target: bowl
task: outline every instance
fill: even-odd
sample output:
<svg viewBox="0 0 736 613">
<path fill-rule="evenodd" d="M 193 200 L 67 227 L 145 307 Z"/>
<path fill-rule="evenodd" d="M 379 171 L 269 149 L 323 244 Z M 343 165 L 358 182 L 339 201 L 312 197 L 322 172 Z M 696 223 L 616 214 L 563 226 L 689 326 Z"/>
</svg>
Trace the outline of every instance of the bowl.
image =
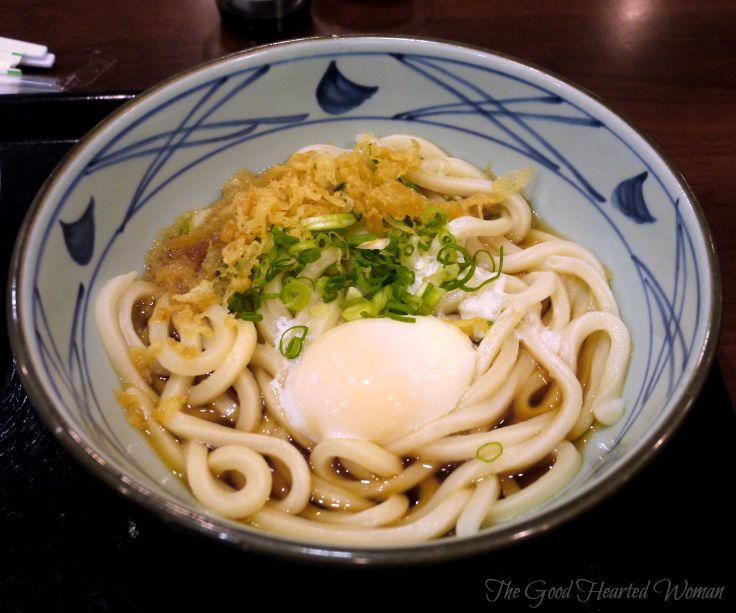
<svg viewBox="0 0 736 613">
<path fill-rule="evenodd" d="M 682 177 L 645 136 L 592 95 L 553 74 L 505 56 L 436 40 L 372 36 L 297 40 L 265 46 L 221 58 L 182 73 L 141 94 L 91 131 L 66 157 L 40 191 L 20 230 L 11 267 L 9 321 L 13 348 L 26 389 L 43 419 L 74 456 L 114 489 L 175 523 L 247 550 L 356 563 L 410 563 L 435 561 L 489 550 L 541 532 L 580 513 L 626 482 L 670 437 L 696 397 L 712 362 L 720 320 L 721 284 L 713 243 L 704 215 Z M 329 141 L 345 146 L 366 129 L 378 135 L 400 132 L 425 136 L 456 156 L 484 166 L 491 161 L 496 173 L 533 165 L 539 174 L 529 196 L 536 210 L 561 234 L 590 248 L 612 272 L 612 287 L 635 346 L 624 392 L 626 415 L 614 426 L 597 430 L 585 446 L 583 468 L 571 484 L 542 507 L 465 539 L 453 537 L 418 545 L 382 549 L 337 547 L 283 539 L 213 515 L 204 510 L 125 419 L 112 393 L 119 384 L 95 329 L 91 308 L 102 283 L 114 275 L 144 266 L 143 255 L 159 230 L 181 213 L 213 201 L 225 180 L 239 168 L 263 169 L 309 143 Z"/>
</svg>

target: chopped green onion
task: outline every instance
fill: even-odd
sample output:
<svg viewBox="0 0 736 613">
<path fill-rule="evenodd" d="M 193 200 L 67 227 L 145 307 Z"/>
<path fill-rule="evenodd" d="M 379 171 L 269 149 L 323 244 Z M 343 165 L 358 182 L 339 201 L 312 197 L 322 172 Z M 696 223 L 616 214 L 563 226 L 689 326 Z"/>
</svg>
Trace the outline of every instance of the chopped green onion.
<svg viewBox="0 0 736 613">
<path fill-rule="evenodd" d="M 295 256 L 298 261 L 302 264 L 308 264 L 317 261 L 321 255 L 321 251 L 315 247 L 302 251 Z"/>
<path fill-rule="evenodd" d="M 420 238 L 417 242 L 417 248 L 421 251 L 425 252 L 429 250 L 432 245 L 433 241 L 433 237 L 429 236 Z"/>
<path fill-rule="evenodd" d="M 483 253 L 487 254 L 490 260 L 494 274 L 488 279 L 474 287 L 469 287 L 465 286 L 461 288 L 468 292 L 474 292 L 480 289 L 489 283 L 490 283 L 499 279 L 502 271 L 504 258 L 504 249 L 502 245 L 499 250 L 499 263 L 497 272 L 496 267 L 495 260 L 489 252 L 485 250 L 477 251 L 473 258 L 475 262 L 477 260 L 478 256 Z"/>
<path fill-rule="evenodd" d="M 347 243 L 351 247 L 356 247 L 363 243 L 375 240 L 379 238 L 379 236 L 373 233 L 369 233 L 364 231 L 362 232 L 346 236 Z"/>
<path fill-rule="evenodd" d="M 424 291 L 422 295 L 423 304 L 427 306 L 430 310 L 434 308 L 442 297 L 446 294 L 446 290 L 435 286 L 431 283 L 429 283 Z"/>
<path fill-rule="evenodd" d="M 341 191 L 346 187 L 346 183 L 344 182 L 340 182 L 342 183 L 337 184 L 333 190 L 333 192 Z"/>
<path fill-rule="evenodd" d="M 317 247 L 317 246 L 314 240 L 304 240 L 296 243 L 290 246 L 288 250 L 289 254 L 296 255 L 304 251 L 313 249 Z"/>
<path fill-rule="evenodd" d="M 321 233 L 314 236 L 314 242 L 317 248 L 322 249 L 329 248 L 332 244 L 332 239 L 327 234 Z"/>
<path fill-rule="evenodd" d="M 428 225 L 435 223 L 442 227 L 444 227 L 447 222 L 447 215 L 445 211 L 439 207 L 435 206 L 432 206 L 425 209 L 421 214 L 421 220 L 423 224 Z"/>
<path fill-rule="evenodd" d="M 312 231 L 317 231 L 339 229 L 347 228 L 357 222 L 357 218 L 352 213 L 339 213 L 337 214 L 325 215 L 306 218 L 302 222 L 302 226 Z"/>
<path fill-rule="evenodd" d="M 322 276 L 317 282 L 317 289 L 321 291 L 323 301 L 327 303 L 334 301 L 337 297 L 339 292 L 343 287 L 347 279 L 344 274 L 336 274 L 329 277 Z"/>
<path fill-rule="evenodd" d="M 303 325 L 297 325 L 288 329 L 282 334 L 279 345 L 279 350 L 286 358 L 291 359 L 296 358 L 300 353 L 302 349 L 303 343 L 308 333 L 308 327 Z M 286 347 L 283 346 L 287 335 L 291 332 L 293 333 L 288 340 Z"/>
<path fill-rule="evenodd" d="M 402 177 L 398 179 L 400 183 L 422 195 L 424 195 L 419 186 L 411 181 L 405 178 Z"/>
<path fill-rule="evenodd" d="M 299 242 L 299 239 L 288 234 L 283 230 L 277 226 L 273 226 L 271 229 L 271 234 L 276 245 L 288 247 Z"/>
<path fill-rule="evenodd" d="M 375 293 L 371 300 L 373 312 L 377 315 L 383 312 L 391 295 L 391 287 L 387 286 Z"/>
<path fill-rule="evenodd" d="M 383 220 L 385 224 L 401 231 L 402 232 L 410 234 L 416 234 L 413 228 L 402 222 L 393 218 L 388 217 Z"/>
<path fill-rule="evenodd" d="M 455 241 L 454 237 L 447 231 L 445 230 L 438 233 L 437 237 L 441 245 L 449 245 L 454 243 Z"/>
<path fill-rule="evenodd" d="M 262 300 L 262 296 L 256 291 L 252 289 L 245 292 L 237 292 L 232 295 L 228 303 L 228 310 L 237 317 L 243 320 L 257 322 L 263 319 L 262 315 L 256 311 L 261 307 Z"/>
<path fill-rule="evenodd" d="M 366 300 L 362 300 L 357 303 L 350 306 L 342 311 L 342 317 L 347 321 L 352 321 L 360 318 L 364 316 L 364 314 L 371 315 L 373 311 L 372 308 L 372 304 Z"/>
<path fill-rule="evenodd" d="M 341 213 L 311 217 L 302 222 L 304 228 L 314 233 L 307 236 L 292 236 L 289 229 L 273 226 L 266 240 L 265 249 L 252 270 L 250 291 L 233 295 L 229 309 L 239 317 L 253 321 L 262 319 L 258 311 L 263 300 L 279 299 L 292 311 L 303 309 L 313 301 L 312 292 L 318 291 L 322 302 L 327 303 L 340 299 L 343 318 L 348 321 L 368 317 L 386 317 L 405 322 L 414 322 L 417 315 L 430 315 L 447 291 L 457 288 L 475 290 L 466 286 L 475 274 L 479 253 L 472 257 L 447 229 L 447 212 L 441 207 L 428 205 L 419 218 L 384 219 L 385 232 L 376 234 L 368 232 L 358 213 Z M 422 285 L 419 291 L 412 289 L 416 278 L 415 272 L 405 259 L 413 255 L 417 249 L 431 254 L 441 265 Z M 337 248 L 339 256 L 315 281 L 298 276 L 310 262 L 318 261 L 326 248 Z M 280 347 L 286 353 L 298 355 L 301 340 L 290 340 L 287 334 Z M 265 291 L 268 282 L 283 276 L 282 289 L 277 293 Z M 380 239 L 381 249 L 359 248 L 363 244 Z M 333 190 L 345 189 L 344 183 L 338 183 Z M 403 180 L 404 185 L 412 189 L 417 186 Z"/>
<path fill-rule="evenodd" d="M 482 445 L 477 449 L 476 454 L 477 459 L 487 463 L 497 460 L 503 454 L 503 447 L 501 443 L 497 442 L 489 442 Z"/>
<path fill-rule="evenodd" d="M 442 270 L 441 278 L 443 282 L 451 281 L 456 279 L 460 273 L 460 267 L 458 263 L 453 263 L 444 266 Z"/>
<path fill-rule="evenodd" d="M 412 306 L 406 303 L 403 303 L 395 299 L 390 299 L 387 303 L 387 308 L 392 312 L 402 314 L 412 314 L 413 310 L 414 310 Z"/>
<path fill-rule="evenodd" d="M 345 297 L 347 302 L 355 301 L 359 299 L 363 299 L 363 295 L 358 288 L 350 286 L 347 291 Z"/>
<path fill-rule="evenodd" d="M 293 311 L 297 311 L 303 309 L 309 304 L 311 296 L 311 289 L 303 279 L 289 278 L 284 284 L 279 296 L 284 306 Z"/>
<path fill-rule="evenodd" d="M 446 290 L 451 290 L 464 287 L 466 283 L 470 281 L 474 275 L 477 265 L 467 250 L 456 243 L 449 243 L 444 245 L 439 251 L 437 255 L 437 260 L 442 264 L 449 275 L 454 275 L 454 277 L 447 278 L 442 282 L 441 287 Z M 462 255 L 462 262 L 458 262 L 458 255 Z M 454 274 L 457 268 L 457 275 Z"/>
<path fill-rule="evenodd" d="M 400 284 L 409 286 L 414 283 L 415 279 L 415 272 L 407 267 L 405 266 L 399 266 L 396 271 L 396 281 Z"/>
<path fill-rule="evenodd" d="M 499 249 L 499 261 L 498 270 L 497 272 L 494 280 L 500 278 L 501 273 L 503 269 L 504 255 L 504 249 L 502 245 Z"/>
<path fill-rule="evenodd" d="M 316 288 L 315 282 L 310 278 L 305 276 L 299 276 L 294 278 L 296 279 L 296 280 L 307 283 L 311 286 L 312 290 Z"/>
</svg>

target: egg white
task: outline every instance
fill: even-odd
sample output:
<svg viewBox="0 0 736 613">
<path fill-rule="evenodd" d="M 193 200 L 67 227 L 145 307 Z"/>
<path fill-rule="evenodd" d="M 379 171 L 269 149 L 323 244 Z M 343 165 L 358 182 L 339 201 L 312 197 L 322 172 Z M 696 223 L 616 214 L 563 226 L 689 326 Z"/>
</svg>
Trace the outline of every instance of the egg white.
<svg viewBox="0 0 736 613">
<path fill-rule="evenodd" d="M 470 383 L 475 363 L 475 349 L 469 338 L 453 326 L 433 317 L 417 317 L 415 323 L 405 323 L 386 318 L 361 319 L 337 325 L 311 342 L 300 357 L 292 363 L 276 390 L 290 426 L 298 433 L 315 442 L 330 438 L 348 438 L 365 440 L 384 445 L 453 410 Z"/>
</svg>

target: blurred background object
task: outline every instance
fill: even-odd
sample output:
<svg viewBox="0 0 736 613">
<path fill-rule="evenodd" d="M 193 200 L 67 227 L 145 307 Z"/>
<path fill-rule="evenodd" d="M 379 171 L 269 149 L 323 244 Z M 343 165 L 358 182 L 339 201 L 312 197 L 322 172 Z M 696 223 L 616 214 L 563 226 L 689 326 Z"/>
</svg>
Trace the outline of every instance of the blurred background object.
<svg viewBox="0 0 736 613">
<path fill-rule="evenodd" d="M 55 60 L 55 54 L 50 52 L 46 46 L 31 42 L 0 36 L 0 94 L 34 93 L 53 92 L 62 90 L 57 78 L 27 76 L 23 74 L 23 67 L 29 66 L 34 68 L 45 69 L 53 67 Z"/>
<path fill-rule="evenodd" d="M 216 0 L 220 12 L 226 17 L 233 17 L 264 20 L 265 19 L 273 19 L 280 20 L 284 18 L 308 4 L 307 0 Z"/>
<path fill-rule="evenodd" d="M 262 42 L 308 34 L 309 16 L 310 0 L 215 0 L 222 20 L 222 28 L 237 36 L 246 36 Z"/>
</svg>

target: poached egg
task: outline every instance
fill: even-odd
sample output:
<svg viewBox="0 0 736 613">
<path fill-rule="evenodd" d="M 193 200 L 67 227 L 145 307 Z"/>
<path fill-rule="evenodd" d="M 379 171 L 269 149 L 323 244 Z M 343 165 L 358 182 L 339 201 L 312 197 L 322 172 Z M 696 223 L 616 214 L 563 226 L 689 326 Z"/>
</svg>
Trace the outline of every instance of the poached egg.
<svg viewBox="0 0 736 613">
<path fill-rule="evenodd" d="M 294 430 L 316 442 L 329 438 L 346 438 L 368 440 L 381 446 L 410 433 L 425 424 L 452 411 L 471 382 L 475 364 L 475 350 L 471 341 L 455 327 L 432 317 L 416 317 L 416 323 L 407 323 L 385 318 L 360 319 L 338 325 L 312 341 L 298 360 L 290 365 L 283 384 L 277 386 L 277 391 L 287 419 Z"/>
</svg>

